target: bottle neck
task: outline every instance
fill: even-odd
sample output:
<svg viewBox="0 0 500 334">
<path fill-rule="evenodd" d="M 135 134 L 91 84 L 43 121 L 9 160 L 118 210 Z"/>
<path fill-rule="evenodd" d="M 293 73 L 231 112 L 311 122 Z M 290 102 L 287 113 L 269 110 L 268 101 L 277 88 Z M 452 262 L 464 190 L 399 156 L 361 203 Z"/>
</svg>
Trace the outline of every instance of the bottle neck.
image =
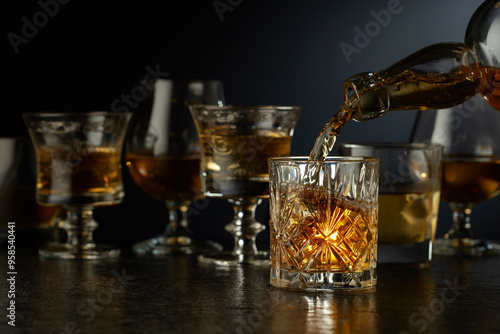
<svg viewBox="0 0 500 334">
<path fill-rule="evenodd" d="M 478 93 L 479 78 L 472 73 L 477 66 L 477 59 L 474 52 L 461 43 L 440 43 L 425 48 L 382 71 L 363 73 L 353 76 L 345 80 L 343 88 L 345 101 L 353 108 L 358 108 L 353 117 L 357 121 L 369 120 L 383 115 L 387 112 L 393 110 L 419 110 L 448 108 L 462 103 Z"/>
<path fill-rule="evenodd" d="M 390 98 L 387 92 L 387 88 L 384 84 L 384 80 L 377 73 L 369 72 L 361 73 L 346 79 L 343 85 L 344 99 L 351 107 L 357 109 L 352 118 L 358 121 L 364 121 L 376 118 L 382 115 L 390 109 Z"/>
</svg>

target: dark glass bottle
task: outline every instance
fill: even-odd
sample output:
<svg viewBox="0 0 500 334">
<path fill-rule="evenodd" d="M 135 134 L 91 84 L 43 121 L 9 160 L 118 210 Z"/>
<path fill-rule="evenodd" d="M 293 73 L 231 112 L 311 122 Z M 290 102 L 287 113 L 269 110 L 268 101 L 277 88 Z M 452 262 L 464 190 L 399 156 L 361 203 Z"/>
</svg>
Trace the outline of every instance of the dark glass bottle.
<svg viewBox="0 0 500 334">
<path fill-rule="evenodd" d="M 350 106 L 357 109 L 353 116 L 355 120 L 362 121 L 375 118 L 393 110 L 419 110 L 448 108 L 462 103 L 479 93 L 496 109 L 500 111 L 500 0 L 486 0 L 474 13 L 467 28 L 464 43 L 452 42 L 435 44 L 422 49 L 384 70 L 377 72 L 360 73 L 345 80 L 343 89 L 345 99 Z"/>
</svg>

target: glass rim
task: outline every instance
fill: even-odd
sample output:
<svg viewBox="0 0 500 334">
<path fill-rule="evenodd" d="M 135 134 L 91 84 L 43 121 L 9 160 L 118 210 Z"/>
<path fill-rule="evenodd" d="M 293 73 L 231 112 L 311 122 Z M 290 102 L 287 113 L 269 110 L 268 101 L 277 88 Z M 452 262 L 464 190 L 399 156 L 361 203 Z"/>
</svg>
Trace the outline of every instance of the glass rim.
<svg viewBox="0 0 500 334">
<path fill-rule="evenodd" d="M 274 110 L 295 111 L 302 110 L 303 108 L 302 106 L 298 106 L 276 105 L 226 105 L 220 106 L 216 104 L 192 104 L 189 108 L 204 109 L 210 111 L 233 111 L 237 109 L 247 109 L 270 110 Z"/>
<path fill-rule="evenodd" d="M 49 112 L 27 112 L 20 114 L 24 117 L 30 117 L 35 116 L 42 117 L 58 117 L 65 116 L 63 117 L 73 116 L 77 117 L 88 116 L 105 116 L 114 115 L 118 116 L 123 115 L 131 115 L 133 112 L 122 112 L 104 111 L 100 111 L 78 112 L 58 112 L 53 111 Z"/>
<path fill-rule="evenodd" d="M 320 163 L 349 163 L 370 162 L 379 162 L 380 160 L 379 158 L 366 156 L 328 156 L 323 160 L 309 160 L 309 157 L 305 156 L 288 156 L 286 157 L 278 157 L 268 158 L 269 162 L 290 162 L 307 163 L 311 162 Z"/>
<path fill-rule="evenodd" d="M 442 149 L 443 147 L 441 144 L 413 142 L 412 143 L 398 142 L 377 142 L 373 143 L 365 142 L 350 143 L 338 143 L 338 148 L 360 148 L 383 149 L 400 149 L 398 150 L 405 149 L 420 150 L 437 149 Z"/>
</svg>

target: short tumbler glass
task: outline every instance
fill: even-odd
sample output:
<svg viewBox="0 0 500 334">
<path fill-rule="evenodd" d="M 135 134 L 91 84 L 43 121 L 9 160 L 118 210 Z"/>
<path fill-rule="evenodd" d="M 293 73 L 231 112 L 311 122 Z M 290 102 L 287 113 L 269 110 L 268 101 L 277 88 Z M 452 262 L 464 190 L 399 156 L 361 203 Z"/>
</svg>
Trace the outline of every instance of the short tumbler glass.
<svg viewBox="0 0 500 334">
<path fill-rule="evenodd" d="M 433 144 L 415 143 L 390 143 L 354 144 L 344 143 L 338 148 L 342 155 L 355 156 L 372 156 L 380 159 L 379 201 L 379 230 L 378 263 L 395 263 L 418 264 L 427 263 L 431 261 L 439 208 L 441 176 L 441 168 L 442 146 Z"/>
<path fill-rule="evenodd" d="M 319 291 L 352 290 L 369 289 L 375 286 L 377 279 L 376 271 L 377 261 L 377 236 L 379 162 L 377 158 L 363 157 L 328 157 L 323 161 L 312 161 L 304 157 L 288 157 L 269 159 L 270 181 L 270 203 L 271 269 L 270 282 L 272 286 L 296 290 Z"/>
</svg>

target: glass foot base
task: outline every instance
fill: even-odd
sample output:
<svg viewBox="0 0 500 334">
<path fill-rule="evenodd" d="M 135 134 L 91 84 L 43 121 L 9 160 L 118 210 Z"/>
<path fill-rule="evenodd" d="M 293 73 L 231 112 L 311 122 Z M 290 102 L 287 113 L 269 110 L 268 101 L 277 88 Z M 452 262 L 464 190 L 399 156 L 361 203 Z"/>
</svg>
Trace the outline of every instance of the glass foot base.
<svg viewBox="0 0 500 334">
<path fill-rule="evenodd" d="M 471 239 L 465 238 L 463 239 L 436 239 L 433 249 L 433 254 L 439 255 L 456 256 L 483 256 L 500 255 L 500 245 L 478 239 Z"/>
<path fill-rule="evenodd" d="M 120 249 L 114 248 L 110 246 L 102 245 L 97 245 L 94 247 L 85 248 L 81 247 L 77 247 L 66 244 L 56 243 L 51 243 L 42 248 L 38 250 L 39 255 L 46 258 L 69 259 L 105 259 L 116 258 L 120 256 Z"/>
<path fill-rule="evenodd" d="M 148 239 L 136 244 L 132 248 L 135 254 L 143 256 L 162 256 L 172 254 L 196 254 L 214 251 L 222 251 L 222 246 L 214 242 L 193 236 L 165 236 L 161 235 L 154 238 Z"/>
<path fill-rule="evenodd" d="M 207 264 L 221 266 L 254 265 L 252 266 L 270 265 L 270 257 L 269 252 L 259 251 L 257 254 L 250 256 L 242 254 L 236 254 L 230 251 L 225 251 L 223 252 L 213 252 L 201 255 L 198 256 L 198 261 L 203 264 Z"/>
<path fill-rule="evenodd" d="M 341 290 L 351 291 L 354 290 L 367 290 L 375 287 L 377 280 L 375 268 L 369 269 L 359 272 L 354 273 L 338 272 L 306 272 L 294 271 L 284 268 L 271 268 L 270 284 L 275 287 L 293 290 L 314 292 L 318 291 L 331 292 Z"/>
</svg>

